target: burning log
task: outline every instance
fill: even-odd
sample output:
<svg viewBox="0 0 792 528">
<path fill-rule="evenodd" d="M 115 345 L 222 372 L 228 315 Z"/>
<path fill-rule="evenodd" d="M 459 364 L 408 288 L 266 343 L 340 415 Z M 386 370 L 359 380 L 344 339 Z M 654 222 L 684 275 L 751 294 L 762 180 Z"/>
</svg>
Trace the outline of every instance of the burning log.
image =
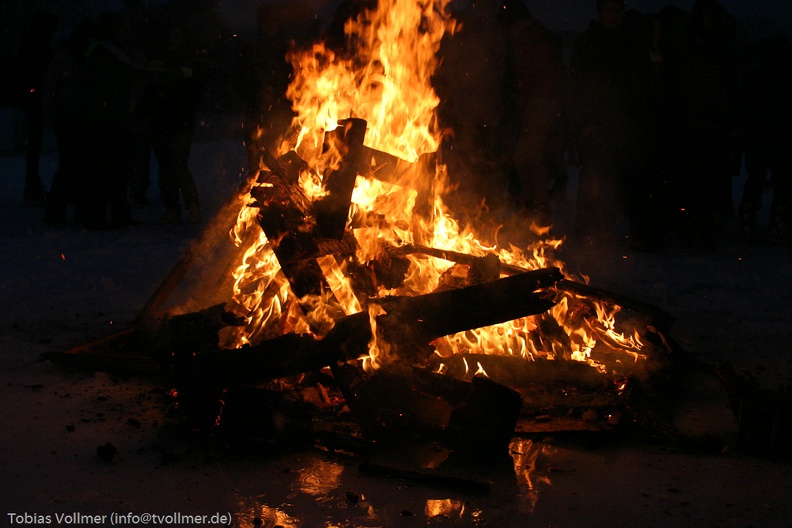
<svg viewBox="0 0 792 528">
<path fill-rule="evenodd" d="M 490 260 L 496 255 L 476 256 L 459 252 L 429 247 L 421 245 L 406 245 L 398 248 L 408 254 L 413 253 L 422 254 L 466 265 L 488 267 L 492 264 L 485 261 Z M 516 266 L 504 263 L 498 260 L 498 268 L 499 272 L 505 275 L 513 275 L 523 273 L 530 270 Z"/>
<path fill-rule="evenodd" d="M 254 346 L 245 346 L 233 350 L 224 349 L 201 353 L 195 356 L 191 371 L 211 381 L 214 385 L 219 387 L 234 386 L 287 376 L 312 371 L 317 371 L 332 363 L 337 358 L 334 352 L 309 335 L 286 334 Z"/>
<path fill-rule="evenodd" d="M 364 264 L 352 257 L 347 259 L 346 266 L 346 274 L 350 279 L 350 283 L 361 303 L 366 306 L 369 298 L 377 297 L 379 286 L 389 289 L 397 288 L 404 282 L 411 263 L 406 257 L 394 255 L 387 251 L 382 251 L 375 259 Z"/>
<path fill-rule="evenodd" d="M 358 248 L 357 240 L 351 232 L 346 231 L 341 239 L 323 238 L 317 238 L 305 233 L 294 233 L 284 237 L 278 242 L 276 253 L 281 266 L 293 264 L 303 261 L 317 258 L 327 255 L 350 255 L 355 253 Z"/>
<path fill-rule="evenodd" d="M 635 312 L 644 318 L 646 324 L 650 324 L 661 332 L 666 332 L 673 323 L 674 318 L 666 312 L 655 306 L 629 297 L 593 287 L 589 285 L 567 279 L 562 279 L 555 284 L 555 288 L 560 291 L 613 305 L 617 305 L 624 309 Z M 480 257 L 464 253 L 418 245 L 406 245 L 398 249 L 406 254 L 415 253 L 422 254 L 484 269 L 491 268 L 494 264 L 486 262 L 492 255 Z M 506 275 L 514 275 L 528 271 L 523 268 L 498 261 L 497 265 L 500 273 Z"/>
<path fill-rule="evenodd" d="M 548 286 L 560 277 L 560 273 L 555 267 L 525 273 L 521 275 L 459 289 L 416 296 L 384 300 L 381 305 L 385 313 L 376 317 L 377 327 L 384 337 L 405 350 L 415 346 L 426 351 L 424 356 L 431 354 L 428 343 L 441 336 L 545 312 L 554 304 L 533 291 Z M 332 330 L 321 341 L 309 336 L 287 335 L 235 350 L 221 350 L 197 354 L 188 367 L 201 375 L 214 378 L 219 385 L 255 382 L 318 369 L 346 360 L 359 358 L 368 354 L 369 344 L 373 338 L 369 313 L 362 312 L 337 320 Z M 481 306 L 489 306 L 491 310 L 482 310 Z"/>
<path fill-rule="evenodd" d="M 453 377 L 464 379 L 472 375 L 478 367 L 484 370 L 489 378 L 510 387 L 521 387 L 536 386 L 547 387 L 552 385 L 594 390 L 608 389 L 612 383 L 608 378 L 603 376 L 595 369 L 583 362 L 562 360 L 533 360 L 516 356 L 480 354 L 455 354 L 447 358 L 432 357 L 429 364 L 435 371 L 444 365 L 444 372 Z"/>
<path fill-rule="evenodd" d="M 164 355 L 177 354 L 195 354 L 215 350 L 219 345 L 218 331 L 228 326 L 239 326 L 243 324 L 243 320 L 225 310 L 225 304 L 219 304 L 197 312 L 166 317 L 160 326 L 156 337 L 157 347 Z"/>
<path fill-rule="evenodd" d="M 339 152 L 341 160 L 337 169 L 328 171 L 323 180 L 323 187 L 327 195 L 317 200 L 314 204 L 316 219 L 314 234 L 321 238 L 341 239 L 344 233 L 348 217 L 351 198 L 359 168 L 363 155 L 363 143 L 367 125 L 365 120 L 352 118 L 339 122 L 339 127 L 335 130 L 326 134 L 325 140 L 332 152 Z"/>
<path fill-rule="evenodd" d="M 266 147 L 262 146 L 260 149 L 261 160 L 270 170 L 272 175 L 276 176 L 276 178 L 265 178 L 264 182 L 271 185 L 289 200 L 292 206 L 298 210 L 303 216 L 310 216 L 311 212 L 311 203 L 302 191 L 294 177 L 294 173 L 287 170 L 275 156 L 270 153 Z"/>
<path fill-rule="evenodd" d="M 326 177 L 325 186 L 330 195 L 312 205 L 297 184 L 298 172 L 303 165 L 296 155 L 287 158 L 289 170 L 264 147 L 261 148 L 262 161 L 269 167 L 275 177 L 264 181 L 269 185 L 255 188 L 250 192 L 261 212 L 259 222 L 269 240 L 294 293 L 300 298 L 309 294 L 318 295 L 327 288 L 326 280 L 315 258 L 331 254 L 336 255 L 353 254 L 357 248 L 357 242 L 353 235 L 345 229 L 352 191 L 357 173 L 357 162 L 366 128 L 365 120 L 350 119 L 340 128 L 340 132 L 328 135 L 333 146 L 344 154 L 339 169 L 330 172 Z M 316 218 L 316 223 L 311 230 L 309 220 L 312 216 Z"/>
<path fill-rule="evenodd" d="M 414 329 L 420 328 L 420 332 L 430 340 L 443 336 L 474 328 L 478 328 L 545 312 L 552 307 L 554 303 L 534 293 L 538 289 L 549 287 L 561 279 L 562 275 L 557 268 L 547 268 L 527 272 L 498 280 L 486 282 L 463 288 L 404 298 L 384 303 L 387 316 L 381 316 L 384 323 L 399 326 L 399 321 L 415 321 Z"/>
<path fill-rule="evenodd" d="M 327 283 L 320 267 L 314 259 L 296 259 L 294 255 L 316 253 L 318 247 L 311 236 L 299 229 L 303 224 L 304 214 L 290 201 L 286 203 L 272 202 L 266 205 L 260 205 L 260 212 L 259 223 L 270 242 L 283 271 L 288 280 L 293 291 L 299 299 L 307 295 L 320 295 L 322 291 L 327 289 Z"/>
<path fill-rule="evenodd" d="M 612 305 L 617 305 L 624 309 L 630 310 L 644 316 L 646 323 L 651 325 L 661 332 L 666 333 L 675 320 L 672 316 L 659 308 L 644 302 L 625 296 L 614 293 L 590 286 L 586 284 L 565 279 L 558 282 L 555 287 L 560 291 L 599 301 L 602 301 Z"/>
<path fill-rule="evenodd" d="M 362 150 L 362 154 L 360 158 L 360 164 L 358 170 L 361 175 L 370 175 L 379 180 L 393 183 L 397 183 L 402 175 L 414 169 L 414 164 L 388 153 L 364 146 Z"/>
</svg>

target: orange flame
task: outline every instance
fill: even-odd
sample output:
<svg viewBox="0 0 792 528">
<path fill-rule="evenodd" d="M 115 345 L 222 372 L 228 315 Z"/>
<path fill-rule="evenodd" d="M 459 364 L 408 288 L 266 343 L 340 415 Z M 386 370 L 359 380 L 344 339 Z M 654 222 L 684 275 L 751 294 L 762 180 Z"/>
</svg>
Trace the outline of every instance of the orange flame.
<svg viewBox="0 0 792 528">
<path fill-rule="evenodd" d="M 321 43 L 289 54 L 295 73 L 287 92 L 297 116 L 281 142 L 280 155 L 294 150 L 309 166 L 300 176 L 300 186 L 311 200 L 323 195 L 322 174 L 338 165 L 338 153 L 322 152 L 325 132 L 336 129 L 340 120 L 355 116 L 368 122 L 364 145 L 413 163 L 414 170 L 405 171 L 398 182 L 385 182 L 359 175 L 353 192 L 349 218 L 366 218 L 366 225 L 353 230 L 359 247 L 356 257 L 362 263 L 372 262 L 385 248 L 417 243 L 473 256 L 497 255 L 501 263 L 528 269 L 565 266 L 551 255 L 564 242 L 551 236 L 548 228 L 531 227 L 537 241 L 527 248 L 500 248 L 470 227 L 462 228 L 442 199 L 450 190 L 444 165 L 421 171 L 420 156 L 438 151 L 441 137 L 435 113 L 440 101 L 430 81 L 439 63 L 437 56 L 443 36 L 456 30 L 456 22 L 444 14 L 447 0 L 434 3 L 415 0 L 380 0 L 376 10 L 362 12 L 357 19 L 347 21 L 345 32 L 355 47 L 349 54 L 330 49 Z M 606 367 L 591 356 L 596 347 L 605 346 L 639 361 L 642 345 L 638 334 L 627 337 L 617 330 L 617 307 L 593 303 L 594 309 L 582 310 L 581 300 L 561 292 L 549 316 L 568 337 L 560 341 L 544 331 L 539 315 L 443 337 L 433 343 L 441 356 L 467 352 L 584 361 L 604 371 Z M 233 305 L 248 318 L 248 323 L 227 340 L 236 346 L 265 338 L 275 332 L 308 332 L 317 326 L 308 317 L 323 319 L 325 328 L 333 323 L 325 302 L 331 298 L 348 315 L 367 309 L 352 289 L 342 267 L 331 256 L 318 260 L 331 291 L 323 298 L 299 300 L 310 309 L 299 310 L 267 239 L 260 231 L 245 253 L 235 275 Z M 432 293 L 455 263 L 435 257 L 410 254 L 407 276 L 400 286 L 389 291 L 380 286 L 377 296 Z M 238 244 L 255 236 L 255 209 L 243 208 L 233 235 Z M 376 368 L 393 360 L 389 345 L 380 341 L 374 328 L 367 365 Z M 431 215 L 415 215 L 417 200 L 430 200 Z M 373 328 L 381 308 L 371 303 L 368 308 Z"/>
</svg>

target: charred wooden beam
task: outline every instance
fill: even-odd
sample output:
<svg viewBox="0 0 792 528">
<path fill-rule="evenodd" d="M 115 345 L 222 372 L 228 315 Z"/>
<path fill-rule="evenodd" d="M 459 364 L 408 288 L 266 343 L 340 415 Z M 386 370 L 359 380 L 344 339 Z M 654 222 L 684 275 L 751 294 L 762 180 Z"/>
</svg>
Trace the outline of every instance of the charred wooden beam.
<svg viewBox="0 0 792 528">
<path fill-rule="evenodd" d="M 136 328 L 128 328 L 121 331 L 75 347 L 65 351 L 52 351 L 43 353 L 42 357 L 57 364 L 89 371 L 103 371 L 119 374 L 124 376 L 137 375 L 162 375 L 166 373 L 166 369 L 161 363 L 154 360 L 148 352 L 148 343 L 144 343 Z"/>
<path fill-rule="evenodd" d="M 323 180 L 323 187 L 327 194 L 314 202 L 314 208 L 316 219 L 314 234 L 320 238 L 341 239 L 344 233 L 348 217 L 352 194 L 363 154 L 363 143 L 367 126 L 366 120 L 353 118 L 341 121 L 337 129 L 326 134 L 325 141 L 332 152 L 337 152 L 340 157 L 340 162 L 337 169 L 327 171 Z"/>
<path fill-rule="evenodd" d="M 199 354 L 195 356 L 193 368 L 195 372 L 211 380 L 218 386 L 237 385 L 284 377 L 322 369 L 333 361 L 334 353 L 323 346 L 311 335 L 287 334 L 265 341 L 255 346 L 246 346 L 231 350 L 223 349 Z"/>
<path fill-rule="evenodd" d="M 385 341 L 397 344 L 404 343 L 411 347 L 418 347 L 440 337 L 462 331 L 486 326 L 545 312 L 553 306 L 553 302 L 533 292 L 538 289 L 549 285 L 561 276 L 557 268 L 549 268 L 524 273 L 519 275 L 457 289 L 415 296 L 386 299 L 380 302 L 385 314 L 376 317 L 378 330 Z M 344 357 L 355 358 L 367 354 L 372 336 L 368 313 L 360 313 L 345 318 L 338 322 L 324 340 L 343 352 Z"/>
<path fill-rule="evenodd" d="M 474 266 L 484 266 L 488 268 L 489 264 L 485 262 L 491 256 L 477 256 L 450 250 L 446 250 L 420 245 L 404 245 L 398 249 L 407 253 L 414 253 L 426 255 L 462 264 Z M 514 275 L 523 273 L 530 270 L 501 262 L 497 264 L 501 274 L 508 275 Z"/>
<path fill-rule="evenodd" d="M 379 180 L 391 183 L 397 183 L 405 173 L 414 169 L 414 164 L 391 154 L 365 146 L 362 149 L 358 170 L 361 175 L 371 176 Z"/>
<path fill-rule="evenodd" d="M 571 387 L 588 390 L 604 390 L 611 389 L 613 384 L 612 378 L 604 376 L 588 364 L 578 361 L 533 359 L 515 356 L 480 354 L 455 354 L 447 358 L 433 356 L 428 364 L 435 370 L 442 364 L 449 376 L 460 378 L 470 377 L 481 366 L 489 378 L 512 388 L 535 386 L 545 387 L 556 386 Z"/>
<path fill-rule="evenodd" d="M 413 228 L 413 232 L 418 242 L 425 242 L 428 234 L 423 226 L 431 225 L 435 213 L 434 203 L 437 192 L 435 186 L 438 179 L 436 178 L 437 162 L 437 157 L 436 153 L 428 153 L 420 156 L 415 168 L 418 174 L 413 176 L 414 183 L 413 187 L 417 193 L 412 220 Z"/>
<path fill-rule="evenodd" d="M 352 234 L 344 231 L 356 170 L 348 170 L 351 162 L 342 161 L 340 168 L 332 173 L 326 182 L 330 193 L 323 205 L 317 203 L 313 208 L 297 183 L 299 172 L 303 166 L 298 156 L 282 157 L 286 165 L 272 155 L 266 148 L 261 147 L 262 160 L 270 169 L 275 177 L 265 180 L 268 185 L 254 189 L 251 193 L 257 200 L 261 212 L 259 222 L 268 238 L 295 295 L 300 298 L 309 294 L 318 295 L 327 288 L 326 280 L 319 265 L 314 259 L 324 255 L 350 254 L 356 251 L 357 243 Z M 352 120 L 338 132 L 346 143 L 335 146 L 353 158 L 357 144 L 361 146 L 365 129 L 365 120 Z M 307 219 L 315 214 L 318 220 L 312 234 L 310 223 Z M 335 229 L 338 225 L 342 226 L 340 232 Z"/>
<path fill-rule="evenodd" d="M 289 233 L 278 241 L 276 254 L 282 266 L 305 260 L 318 258 L 327 255 L 345 255 L 354 254 L 358 248 L 357 240 L 352 232 L 346 231 L 341 239 L 316 238 L 307 233 Z"/>
<path fill-rule="evenodd" d="M 562 275 L 557 268 L 546 268 L 462 288 L 412 297 L 401 298 L 382 304 L 388 314 L 381 318 L 397 327 L 400 321 L 415 321 L 414 327 L 420 329 L 430 340 L 435 338 L 465 330 L 486 326 L 544 312 L 550 309 L 555 303 L 532 292 L 551 285 L 561 279 Z"/>
<path fill-rule="evenodd" d="M 610 304 L 617 305 L 624 309 L 632 311 L 647 318 L 647 323 L 653 326 L 661 332 L 667 332 L 674 321 L 674 317 L 656 306 L 622 295 L 593 287 L 589 285 L 565 279 L 560 281 L 555 285 L 556 289 L 560 291 L 594 300 L 606 302 Z"/>
<path fill-rule="evenodd" d="M 295 184 L 299 183 L 299 177 L 302 172 L 308 169 L 308 163 L 301 158 L 294 150 L 290 150 L 285 154 L 277 158 L 278 161 L 288 182 Z"/>
<path fill-rule="evenodd" d="M 293 231 L 293 221 L 300 213 L 288 204 L 273 203 L 261 209 L 259 223 L 267 236 L 284 273 L 289 281 L 292 290 L 299 299 L 309 294 L 318 295 L 328 287 L 323 272 L 315 259 L 294 259 L 295 253 L 309 250 L 297 248 L 306 248 L 313 245 L 312 237 L 306 234 Z"/>
<path fill-rule="evenodd" d="M 199 311 L 166 317 L 161 324 L 156 337 L 157 347 L 157 352 L 167 356 L 171 354 L 194 354 L 216 350 L 219 345 L 219 331 L 223 328 L 230 326 L 242 326 L 245 320 L 225 310 L 225 302 Z M 159 357 L 161 361 L 165 357 Z"/>
<path fill-rule="evenodd" d="M 519 393 L 510 388 L 484 377 L 477 376 L 472 379 L 470 393 L 463 404 L 453 410 L 450 417 L 449 430 L 459 430 L 458 447 L 491 459 L 506 453 L 518 419 L 522 405 L 522 400 Z"/>
<path fill-rule="evenodd" d="M 441 336 L 473 328 L 485 326 L 547 311 L 554 303 L 532 292 L 559 270 L 548 269 L 454 290 L 383 301 L 382 306 L 386 313 L 377 317 L 377 323 L 385 338 L 405 343 L 418 348 Z M 368 354 L 368 348 L 373 336 L 368 312 L 361 312 L 338 320 L 332 330 L 321 341 L 305 336 L 286 336 L 262 342 L 254 347 L 244 347 L 238 350 L 222 350 L 207 354 L 199 354 L 195 362 L 200 371 L 222 383 L 260 381 L 297 373 L 315 370 L 345 360 L 356 359 Z"/>
</svg>

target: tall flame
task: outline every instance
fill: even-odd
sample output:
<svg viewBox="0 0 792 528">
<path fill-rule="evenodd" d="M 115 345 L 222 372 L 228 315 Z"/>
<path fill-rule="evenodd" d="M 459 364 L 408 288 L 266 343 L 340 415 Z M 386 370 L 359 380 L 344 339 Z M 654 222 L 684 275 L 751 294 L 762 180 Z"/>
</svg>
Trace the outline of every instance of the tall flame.
<svg viewBox="0 0 792 528">
<path fill-rule="evenodd" d="M 440 101 L 430 81 L 437 68 L 441 40 L 458 29 L 457 22 L 444 13 L 448 0 L 379 0 L 377 9 L 364 11 L 346 23 L 345 30 L 350 48 L 336 51 L 320 43 L 290 52 L 289 57 L 295 73 L 287 92 L 296 116 L 289 131 L 283 135 L 279 155 L 293 151 L 310 166 L 299 178 L 307 197 L 322 196 L 322 175 L 338 163 L 338 157 L 323 152 L 324 134 L 337 128 L 340 121 L 354 116 L 367 122 L 365 145 L 412 163 L 414 170 L 405 171 L 400 181 L 387 183 L 358 175 L 349 216 L 373 219 L 354 231 L 359 247 L 357 258 L 360 263 L 372 262 L 386 246 L 397 247 L 416 243 L 475 256 L 497 255 L 501 262 L 527 269 L 564 265 L 551 256 L 562 242 L 537 231 L 537 242 L 527 248 L 498 249 L 494 232 L 487 241 L 470 227 L 462 228 L 442 199 L 449 190 L 444 165 L 417 163 L 423 156 L 437 152 L 442 140 L 435 113 Z M 534 358 L 583 360 L 603 369 L 591 356 L 599 341 L 618 348 L 637 360 L 642 346 L 637 336 L 626 337 L 616 332 L 615 310 L 597 306 L 596 323 L 583 324 L 579 313 L 570 306 L 576 299 L 563 295 L 548 316 L 528 317 L 484 328 L 470 330 L 436 340 L 434 344 L 440 356 L 463 352 L 502 354 Z M 249 324 L 228 341 L 240 345 L 267 335 L 269 327 L 282 331 L 309 332 L 312 327 L 298 308 L 266 238 L 262 234 L 250 245 L 236 274 L 234 303 L 248 318 Z M 439 258 L 409 254 L 410 266 L 403 284 L 389 291 L 380 286 L 377 296 L 432 293 L 454 263 Z M 328 258 L 319 261 L 336 302 L 348 315 L 365 310 L 365 303 L 356 297 L 345 276 L 344 264 Z M 569 336 L 563 344 L 548 338 L 535 338 L 543 325 L 541 317 L 548 317 Z M 368 363 L 376 368 L 390 359 L 388 344 L 378 341 L 375 330 Z M 242 210 L 234 236 L 240 244 L 252 236 L 253 213 Z M 324 299 L 311 299 L 312 311 L 320 312 Z M 419 199 L 431 214 L 415 215 Z M 377 309 L 369 305 L 372 326 L 376 326 Z"/>
<path fill-rule="evenodd" d="M 323 132 L 336 129 L 339 120 L 351 117 L 358 117 L 367 121 L 369 128 L 365 142 L 370 147 L 390 153 L 408 161 L 416 161 L 421 153 L 436 152 L 441 138 L 436 126 L 435 110 L 440 101 L 429 81 L 438 64 L 437 55 L 443 35 L 456 27 L 453 20 L 442 15 L 448 0 L 442 0 L 437 4 L 412 0 L 380 0 L 377 10 L 363 10 L 356 19 L 346 21 L 345 32 L 355 47 L 350 53 L 340 54 L 318 43 L 307 51 L 292 53 L 291 59 L 296 75 L 287 92 L 297 116 L 295 126 L 300 142 L 293 148 L 315 150 L 321 148 Z"/>
</svg>

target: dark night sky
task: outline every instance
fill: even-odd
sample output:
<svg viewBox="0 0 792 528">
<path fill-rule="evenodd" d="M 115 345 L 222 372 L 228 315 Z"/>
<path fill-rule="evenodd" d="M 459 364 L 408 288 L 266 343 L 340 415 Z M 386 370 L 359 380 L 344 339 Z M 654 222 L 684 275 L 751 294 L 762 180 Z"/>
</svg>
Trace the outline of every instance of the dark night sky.
<svg viewBox="0 0 792 528">
<path fill-rule="evenodd" d="M 595 15 L 595 0 L 525 0 L 534 16 L 550 28 L 558 30 L 583 30 Z M 722 4 L 743 23 L 753 26 L 765 24 L 771 27 L 775 25 L 792 29 L 792 2 L 788 0 L 721 0 Z M 221 9 L 227 19 L 234 25 L 249 23 L 257 6 L 261 0 L 221 0 Z M 665 5 L 672 4 L 689 11 L 695 0 L 627 0 L 627 7 L 646 13 L 656 11 Z M 332 11 L 335 0 L 301 0 L 316 4 L 317 12 Z M 295 3 L 300 0 L 286 0 Z"/>
<path fill-rule="evenodd" d="M 773 32 L 775 27 L 785 28 L 788 33 L 792 33 L 792 0 L 721 0 L 722 4 L 740 20 L 741 25 L 763 32 Z M 585 29 L 589 22 L 595 15 L 595 0 L 525 0 L 534 17 L 553 30 L 579 31 Z M 221 12 L 230 25 L 242 31 L 248 28 L 255 18 L 254 13 L 262 0 L 220 0 Z M 627 7 L 645 13 L 657 11 L 665 5 L 672 4 L 689 11 L 695 0 L 627 0 Z M 307 2 L 315 5 L 314 9 L 319 15 L 332 12 L 337 0 L 284 0 L 289 3 Z"/>
<path fill-rule="evenodd" d="M 583 30 L 595 15 L 595 0 L 525 0 L 535 18 L 536 18 L 552 29 Z M 741 24 L 753 27 L 764 24 L 772 26 L 777 24 L 779 27 L 792 28 L 792 2 L 788 0 L 721 0 L 721 4 L 737 17 Z M 627 0 L 627 7 L 643 13 L 648 13 L 657 11 L 664 6 L 672 4 L 688 11 L 693 4 L 694 0 Z"/>
<path fill-rule="evenodd" d="M 0 55 L 6 59 L 14 55 L 20 28 L 24 27 L 27 16 L 37 5 L 58 11 L 62 19 L 75 21 L 84 16 L 94 15 L 101 11 L 119 9 L 123 4 L 123 0 L 85 0 L 78 2 L 71 0 L 3 0 L 3 11 L 15 15 L 1 24 L 3 31 L 0 35 Z M 737 18 L 739 35 L 749 41 L 762 36 L 776 36 L 781 32 L 788 36 L 792 35 L 792 0 L 719 0 Z M 259 5 L 267 1 L 280 1 L 294 7 L 291 11 L 295 17 L 294 24 L 303 24 L 306 12 L 327 20 L 340 0 L 217 0 L 220 14 L 233 31 L 241 36 L 251 35 L 255 30 L 256 11 Z M 582 31 L 595 16 L 595 0 L 525 0 L 534 17 L 552 30 L 576 32 Z M 690 9 L 695 0 L 627 0 L 627 7 L 643 13 L 656 12 L 665 5 L 672 4 L 686 10 Z M 60 29 L 63 35 L 68 34 L 68 28 L 64 27 Z M 144 2 L 161 2 L 165 0 L 140 0 Z M 460 2 L 468 2 L 473 0 L 454 0 Z M 82 6 L 76 12 L 76 6 Z"/>
</svg>

